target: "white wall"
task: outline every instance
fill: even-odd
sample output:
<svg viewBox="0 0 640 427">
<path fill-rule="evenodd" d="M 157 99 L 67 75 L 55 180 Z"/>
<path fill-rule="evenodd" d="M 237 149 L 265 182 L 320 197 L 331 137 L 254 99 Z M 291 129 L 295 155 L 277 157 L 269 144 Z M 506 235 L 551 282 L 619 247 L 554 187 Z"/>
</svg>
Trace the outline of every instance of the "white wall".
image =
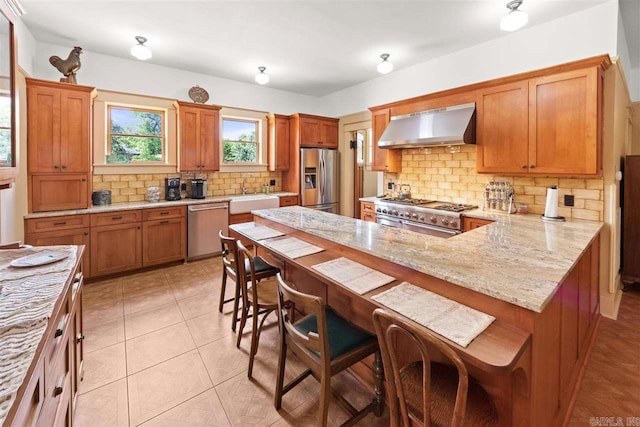
<svg viewBox="0 0 640 427">
<path fill-rule="evenodd" d="M 274 89 L 267 86 L 262 86 L 157 65 L 133 59 L 126 59 L 85 51 L 81 57 L 82 67 L 76 76 L 79 84 L 93 86 L 99 89 L 170 98 L 189 101 L 188 92 L 192 86 L 198 85 L 206 89 L 210 95 L 209 104 L 272 112 L 282 114 L 291 114 L 297 112 L 314 113 L 318 98 Z M 47 61 L 51 54 L 66 58 L 72 48 L 38 42 L 34 77 L 50 80 L 59 80 L 61 74 Z"/>
<path fill-rule="evenodd" d="M 19 168 L 18 175 L 12 188 L 0 191 L 0 243 L 5 243 L 23 240 L 23 215 L 27 213 L 27 187 L 26 164 L 26 120 L 26 93 L 24 85 L 24 74 L 16 71 L 16 151 L 15 156 L 16 164 Z M 35 39 L 19 17 L 13 16 L 4 1 L 0 1 L 0 10 L 12 19 L 14 23 L 14 33 L 16 38 L 17 54 L 17 65 L 28 74 L 32 73 L 35 54 Z"/>
<path fill-rule="evenodd" d="M 616 55 L 618 14 L 617 0 L 613 1 L 555 20 L 476 45 L 430 61 L 425 62 L 331 94 L 320 99 L 322 114 L 338 116 L 364 110 L 369 107 L 483 81 L 560 64 L 602 54 Z"/>
</svg>

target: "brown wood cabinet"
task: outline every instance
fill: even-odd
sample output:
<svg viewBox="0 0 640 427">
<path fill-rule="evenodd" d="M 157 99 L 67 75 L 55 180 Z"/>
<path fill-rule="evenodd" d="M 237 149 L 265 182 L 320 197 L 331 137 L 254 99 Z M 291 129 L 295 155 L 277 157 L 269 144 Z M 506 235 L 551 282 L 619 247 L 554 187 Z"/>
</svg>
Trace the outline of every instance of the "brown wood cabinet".
<svg viewBox="0 0 640 427">
<path fill-rule="evenodd" d="M 137 269 L 142 267 L 142 229 L 141 223 L 126 223 L 122 224 L 100 226 L 91 228 L 91 270 L 94 277 L 117 273 Z"/>
<path fill-rule="evenodd" d="M 463 216 L 463 232 L 466 232 L 492 223 L 494 221 L 483 219 Z"/>
<path fill-rule="evenodd" d="M 371 222 L 376 222 L 377 220 L 375 210 L 375 204 L 372 202 L 362 201 L 360 202 L 361 210 L 361 220 Z"/>
<path fill-rule="evenodd" d="M 270 171 L 284 171 L 289 169 L 290 165 L 290 120 L 288 116 L 280 115 L 268 115 L 268 122 L 269 127 L 268 138 L 268 167 Z"/>
<path fill-rule="evenodd" d="M 196 104 L 178 101 L 174 104 L 178 110 L 178 140 L 180 156 L 180 171 L 219 171 L 220 159 L 220 142 L 219 131 L 220 127 L 219 106 Z"/>
<path fill-rule="evenodd" d="M 279 200 L 279 205 L 280 207 L 293 206 L 298 205 L 298 197 L 297 195 L 295 196 L 281 196 Z"/>
<path fill-rule="evenodd" d="M 522 81 L 488 88 L 480 90 L 476 107 L 477 111 L 477 171 L 481 173 L 513 173 L 518 174 L 528 171 L 528 147 L 529 129 L 528 122 L 529 114 L 528 81 Z"/>
<path fill-rule="evenodd" d="M 72 215 L 30 219 L 25 219 L 25 243 L 35 246 L 74 245 L 84 245 L 85 249 L 83 253 L 83 265 L 84 277 L 91 277 L 90 270 L 90 230 L 89 226 L 90 222 L 89 215 Z"/>
<path fill-rule="evenodd" d="M 403 150 L 393 149 L 378 148 L 378 142 L 390 120 L 390 109 L 382 109 L 384 110 L 372 111 L 373 149 L 373 155 L 371 167 L 374 171 L 395 172 L 400 172 L 402 159 L 401 156 Z"/>
<path fill-rule="evenodd" d="M 161 264 L 186 258 L 186 218 L 182 217 L 148 221 L 143 222 L 142 237 L 142 263 L 144 267 Z"/>
<path fill-rule="evenodd" d="M 89 207 L 89 190 L 88 181 L 91 168 L 91 122 L 92 100 L 96 93 L 95 88 L 27 78 L 27 127 L 28 149 L 27 148 L 30 211 L 49 211 L 79 208 Z"/>
<path fill-rule="evenodd" d="M 337 149 L 339 140 L 338 133 L 338 119 L 300 114 L 294 114 L 294 126 L 298 127 L 297 132 L 299 136 L 299 147 L 313 147 Z"/>
</svg>

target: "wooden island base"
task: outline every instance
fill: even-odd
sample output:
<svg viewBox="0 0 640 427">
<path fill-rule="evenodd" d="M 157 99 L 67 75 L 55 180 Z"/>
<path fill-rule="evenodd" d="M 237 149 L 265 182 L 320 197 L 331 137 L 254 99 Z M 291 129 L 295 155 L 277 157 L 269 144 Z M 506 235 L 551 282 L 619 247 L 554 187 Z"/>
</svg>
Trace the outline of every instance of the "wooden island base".
<svg viewBox="0 0 640 427">
<path fill-rule="evenodd" d="M 295 259 L 291 259 L 267 249 L 256 241 L 251 241 L 269 262 L 279 266 L 287 279 L 296 285 L 301 291 L 322 296 L 329 305 L 347 319 L 373 333 L 372 312 L 380 305 L 370 297 L 406 281 L 496 317 L 496 321 L 465 348 L 443 338 L 465 361 L 472 376 L 476 378 L 492 397 L 502 426 L 561 426 L 570 411 L 599 321 L 598 265 L 599 257 L 599 235 L 594 238 L 540 313 L 536 312 L 442 280 L 350 247 L 344 246 L 264 218 L 256 216 L 255 222 L 324 248 L 323 252 Z M 343 256 L 357 262 L 395 277 L 396 281 L 363 295 L 359 295 L 316 272 L 310 266 Z M 352 369 L 360 379 L 374 387 L 373 357 Z M 251 237 L 234 230 L 229 233 L 246 241 Z"/>
</svg>

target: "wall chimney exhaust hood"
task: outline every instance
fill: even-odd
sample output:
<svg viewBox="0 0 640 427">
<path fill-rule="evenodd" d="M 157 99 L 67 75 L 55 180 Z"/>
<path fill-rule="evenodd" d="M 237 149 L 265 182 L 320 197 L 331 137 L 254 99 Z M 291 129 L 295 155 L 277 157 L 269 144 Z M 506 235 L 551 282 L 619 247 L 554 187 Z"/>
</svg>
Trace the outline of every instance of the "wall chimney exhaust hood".
<svg viewBox="0 0 640 427">
<path fill-rule="evenodd" d="M 475 103 L 470 103 L 450 107 L 425 111 L 392 117 L 390 122 L 378 142 L 378 146 L 382 148 L 410 148 L 436 146 L 447 146 L 454 145 L 475 144 Z"/>
</svg>

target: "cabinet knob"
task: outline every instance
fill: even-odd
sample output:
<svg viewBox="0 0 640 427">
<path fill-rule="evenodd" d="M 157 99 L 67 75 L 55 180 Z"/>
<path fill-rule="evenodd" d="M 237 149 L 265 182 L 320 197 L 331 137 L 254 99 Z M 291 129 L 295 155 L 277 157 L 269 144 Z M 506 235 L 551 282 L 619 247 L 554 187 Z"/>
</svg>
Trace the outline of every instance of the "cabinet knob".
<svg viewBox="0 0 640 427">
<path fill-rule="evenodd" d="M 64 377 L 64 376 L 59 378 L 53 390 L 53 397 L 59 396 L 59 395 L 63 393 Z"/>
<path fill-rule="evenodd" d="M 526 164 L 524 164 L 520 167 L 523 169 L 526 169 L 527 168 Z"/>
<path fill-rule="evenodd" d="M 65 169 L 68 167 L 65 165 L 60 166 L 63 168 L 61 169 Z"/>
<path fill-rule="evenodd" d="M 79 343 L 85 339 L 85 337 L 82 333 L 78 333 L 76 339 L 77 343 Z"/>
<path fill-rule="evenodd" d="M 138 226 L 137 229 L 140 230 L 141 228 L 142 227 Z"/>
<path fill-rule="evenodd" d="M 112 217 L 112 220 L 121 220 L 122 218 L 122 216 L 116 216 Z"/>
<path fill-rule="evenodd" d="M 86 181 L 86 178 L 82 178 L 81 181 L 84 182 Z"/>
<path fill-rule="evenodd" d="M 58 328 L 58 330 L 57 328 L 54 334 L 54 337 L 59 337 L 63 335 L 63 330 L 62 328 Z"/>
<path fill-rule="evenodd" d="M 54 169 L 58 169 L 59 168 L 58 165 L 54 165 Z"/>
<path fill-rule="evenodd" d="M 535 165 L 531 165 L 529 166 L 530 168 L 531 169 L 535 168 Z"/>
</svg>

